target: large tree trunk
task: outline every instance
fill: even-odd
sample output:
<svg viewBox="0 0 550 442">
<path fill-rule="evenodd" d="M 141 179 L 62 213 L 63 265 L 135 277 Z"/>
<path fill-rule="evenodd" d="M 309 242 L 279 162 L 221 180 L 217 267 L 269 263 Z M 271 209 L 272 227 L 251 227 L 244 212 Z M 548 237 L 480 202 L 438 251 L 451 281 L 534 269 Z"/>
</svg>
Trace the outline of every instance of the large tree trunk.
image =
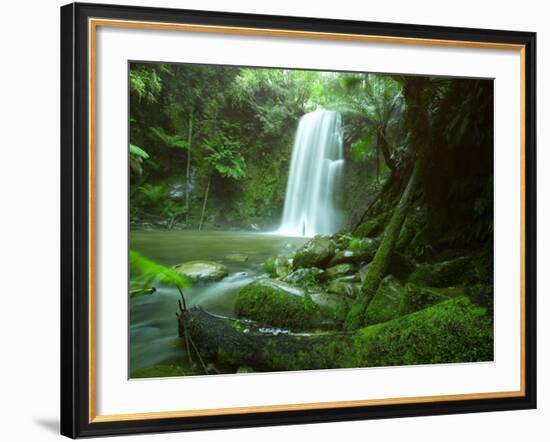
<svg viewBox="0 0 550 442">
<path fill-rule="evenodd" d="M 192 154 L 192 145 L 193 123 L 194 109 L 192 108 L 189 118 L 188 129 L 188 150 L 186 170 L 186 190 L 185 194 L 186 194 L 185 198 L 186 216 L 186 224 L 188 221 L 189 213 L 190 179 L 191 156 Z"/>
<path fill-rule="evenodd" d="M 207 202 L 210 187 L 211 179 L 211 175 L 208 180 L 207 187 L 206 187 L 201 216 L 198 230 L 200 231 L 202 228 L 203 223 L 204 219 Z"/>
<path fill-rule="evenodd" d="M 180 336 L 187 332 L 191 342 L 197 350 L 202 360 L 234 367 L 248 365 L 259 371 L 276 371 L 387 366 L 455 362 L 489 361 L 493 358 L 492 316 L 485 314 L 485 309 L 473 304 L 467 298 L 462 297 L 449 300 L 420 311 L 380 324 L 353 332 L 320 332 L 296 334 L 282 332 L 277 334 L 262 332 L 259 324 L 214 316 L 197 307 L 179 313 L 178 318 Z M 405 328 L 410 332 L 403 334 Z"/>
<path fill-rule="evenodd" d="M 377 290 L 381 281 L 385 275 L 389 264 L 404 221 L 406 217 L 411 204 L 418 180 L 419 166 L 420 160 L 417 159 L 407 185 L 402 195 L 384 232 L 382 241 L 369 267 L 359 295 L 356 302 L 352 307 L 345 322 L 346 329 L 353 330 L 365 325 L 364 319 L 366 310 Z"/>
</svg>

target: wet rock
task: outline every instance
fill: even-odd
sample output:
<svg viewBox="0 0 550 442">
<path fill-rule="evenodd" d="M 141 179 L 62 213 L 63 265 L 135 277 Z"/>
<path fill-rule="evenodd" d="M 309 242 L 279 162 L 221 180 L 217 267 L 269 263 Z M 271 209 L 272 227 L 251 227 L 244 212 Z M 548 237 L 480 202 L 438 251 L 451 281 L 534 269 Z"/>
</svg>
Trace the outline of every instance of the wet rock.
<svg viewBox="0 0 550 442">
<path fill-rule="evenodd" d="M 284 278 L 283 280 L 291 284 L 295 284 L 305 286 L 313 285 L 321 280 L 324 271 L 315 267 L 310 268 L 301 268 L 296 270 Z"/>
<path fill-rule="evenodd" d="M 356 297 L 359 292 L 360 292 L 361 286 L 360 284 L 346 281 L 341 278 L 337 278 L 339 279 L 332 280 L 327 287 L 327 291 L 334 294 L 342 296 L 350 297 L 351 298 Z"/>
<path fill-rule="evenodd" d="M 276 276 L 283 278 L 287 276 L 291 273 L 292 269 L 292 261 L 288 257 L 284 256 L 277 256 L 274 262 L 274 268 Z"/>
<path fill-rule="evenodd" d="M 337 251 L 335 255 L 330 261 L 329 266 L 332 266 L 343 263 L 351 263 L 358 264 L 362 262 L 370 262 L 374 256 L 377 250 L 378 242 L 369 238 L 363 238 L 350 241 L 349 248 Z"/>
<path fill-rule="evenodd" d="M 269 257 L 264 261 L 263 265 L 263 269 L 264 271 L 272 276 L 276 276 L 275 262 L 276 258 L 276 257 L 272 256 L 274 257 Z"/>
<path fill-rule="evenodd" d="M 357 269 L 356 265 L 349 263 L 342 263 L 344 264 L 339 264 L 328 268 L 323 276 L 327 279 L 333 279 L 354 273 Z"/>
<path fill-rule="evenodd" d="M 188 278 L 193 282 L 206 282 L 217 281 L 228 275 L 228 268 L 222 264 L 212 261 L 188 261 L 174 266 L 174 270 L 179 274 Z"/>
<path fill-rule="evenodd" d="M 349 305 L 346 298 L 338 295 L 322 292 L 310 293 L 311 300 L 320 308 L 323 318 L 324 318 L 323 323 L 328 326 L 335 325 L 339 322 L 342 322 L 345 318 L 349 308 Z"/>
<path fill-rule="evenodd" d="M 235 254 L 230 254 L 225 257 L 226 260 L 237 262 L 247 262 L 249 258 L 248 257 L 246 254 L 234 253 Z"/>
<path fill-rule="evenodd" d="M 296 268 L 307 267 L 312 267 L 325 268 L 336 252 L 336 246 L 334 241 L 328 236 L 316 236 L 307 242 L 297 250 L 294 259 L 294 265 Z"/>
</svg>

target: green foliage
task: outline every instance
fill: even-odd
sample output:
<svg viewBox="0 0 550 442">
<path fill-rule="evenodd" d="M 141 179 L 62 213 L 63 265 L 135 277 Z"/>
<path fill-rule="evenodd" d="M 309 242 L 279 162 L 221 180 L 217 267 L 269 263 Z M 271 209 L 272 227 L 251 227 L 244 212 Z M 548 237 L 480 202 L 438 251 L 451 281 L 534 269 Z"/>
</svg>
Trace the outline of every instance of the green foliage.
<svg viewBox="0 0 550 442">
<path fill-rule="evenodd" d="M 145 102 L 152 103 L 156 102 L 162 88 L 162 81 L 155 68 L 154 65 L 141 65 L 138 67 L 130 70 L 130 88 L 131 92 L 136 94 L 139 100 L 144 100 Z"/>
<path fill-rule="evenodd" d="M 182 290 L 187 286 L 188 282 L 186 278 L 178 273 L 174 270 L 145 257 L 135 250 L 130 250 L 130 266 L 131 280 L 130 289 L 143 289 L 150 288 L 155 282 L 169 286 L 176 287 Z"/>
<path fill-rule="evenodd" d="M 239 152 L 241 147 L 239 143 L 229 139 L 222 134 L 218 134 L 209 140 L 209 145 L 206 146 L 207 153 L 206 161 L 213 166 L 216 171 L 223 177 L 239 180 L 246 176 L 245 169 L 245 162 L 244 158 Z"/>
<path fill-rule="evenodd" d="M 144 159 L 149 159 L 149 154 L 144 150 L 140 147 L 133 144 L 130 144 L 130 155 L 138 157 Z"/>
<path fill-rule="evenodd" d="M 156 203 L 166 197 L 167 193 L 165 185 L 153 185 L 148 183 L 144 183 L 139 189 L 139 190 L 144 197 L 152 203 Z"/>
<path fill-rule="evenodd" d="M 178 135 L 170 135 L 161 127 L 152 127 L 150 130 L 162 143 L 168 147 L 183 149 L 187 149 L 189 146 L 188 142 L 182 136 Z"/>
<path fill-rule="evenodd" d="M 142 175 L 143 171 L 142 167 L 143 161 L 149 159 L 150 157 L 148 153 L 140 147 L 130 143 L 130 154 L 129 161 L 130 169 L 131 173 L 140 176 Z"/>
</svg>

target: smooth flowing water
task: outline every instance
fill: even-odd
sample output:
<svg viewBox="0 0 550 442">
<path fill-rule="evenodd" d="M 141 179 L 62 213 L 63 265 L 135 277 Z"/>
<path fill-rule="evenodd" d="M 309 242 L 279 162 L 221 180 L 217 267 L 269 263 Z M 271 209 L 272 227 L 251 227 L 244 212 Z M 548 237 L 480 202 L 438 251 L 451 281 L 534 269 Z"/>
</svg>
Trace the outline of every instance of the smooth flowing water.
<svg viewBox="0 0 550 442">
<path fill-rule="evenodd" d="M 184 291 L 188 306 L 200 305 L 209 312 L 226 316 L 234 316 L 234 303 L 239 290 L 261 272 L 263 261 L 270 256 L 279 254 L 283 251 L 303 244 L 304 238 L 291 238 L 265 234 L 244 232 L 194 231 L 131 231 L 131 247 L 149 258 L 166 265 L 171 266 L 185 261 L 198 260 L 219 261 L 228 267 L 229 275 L 220 281 L 211 283 L 191 285 Z M 152 295 L 140 297 L 130 302 L 130 371 L 149 366 L 164 364 L 185 365 L 185 350 L 183 340 L 178 337 L 176 311 L 177 313 L 179 294 L 175 288 L 157 287 L 157 291 Z M 247 260 L 242 262 L 235 260 L 234 254 L 246 255 Z"/>
<path fill-rule="evenodd" d="M 294 142 L 281 226 L 277 233 L 281 235 L 309 237 L 319 234 L 332 234 L 341 226 L 341 215 L 338 209 L 337 198 L 341 185 L 344 165 L 341 118 L 339 113 L 325 110 L 317 110 L 303 116 L 299 123 Z"/>
</svg>

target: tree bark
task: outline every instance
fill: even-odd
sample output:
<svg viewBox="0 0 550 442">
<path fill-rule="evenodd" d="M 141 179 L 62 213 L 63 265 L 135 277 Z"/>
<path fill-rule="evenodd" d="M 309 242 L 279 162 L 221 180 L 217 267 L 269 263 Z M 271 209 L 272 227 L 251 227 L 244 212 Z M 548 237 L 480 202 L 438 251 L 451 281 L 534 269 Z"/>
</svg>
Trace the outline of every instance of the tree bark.
<svg viewBox="0 0 550 442">
<path fill-rule="evenodd" d="M 207 187 L 206 187 L 204 199 L 203 204 L 200 221 L 198 230 L 200 231 L 202 228 L 203 223 L 204 219 L 207 202 L 210 187 L 211 179 L 211 175 L 208 180 Z"/>
<path fill-rule="evenodd" d="M 191 163 L 192 145 L 193 123 L 194 112 L 194 108 L 192 108 L 189 118 L 188 131 L 188 150 L 186 170 L 186 190 L 185 194 L 186 194 L 185 198 L 186 216 L 186 223 L 188 222 L 189 212 L 189 204 L 190 182 L 190 169 Z"/>
<path fill-rule="evenodd" d="M 365 325 L 365 313 L 377 290 L 381 281 L 385 275 L 393 252 L 398 239 L 401 228 L 409 210 L 417 184 L 420 164 L 420 160 L 417 158 L 407 185 L 400 199 L 384 232 L 382 241 L 369 267 L 359 295 L 356 302 L 350 310 L 345 322 L 345 328 L 349 330 L 353 330 Z"/>
<path fill-rule="evenodd" d="M 385 125 L 377 129 L 377 141 L 378 149 L 382 151 L 383 156 L 385 162 L 392 172 L 396 172 L 397 166 L 394 160 L 391 155 L 390 148 L 389 144 L 387 140 L 385 131 L 387 130 Z"/>
</svg>

